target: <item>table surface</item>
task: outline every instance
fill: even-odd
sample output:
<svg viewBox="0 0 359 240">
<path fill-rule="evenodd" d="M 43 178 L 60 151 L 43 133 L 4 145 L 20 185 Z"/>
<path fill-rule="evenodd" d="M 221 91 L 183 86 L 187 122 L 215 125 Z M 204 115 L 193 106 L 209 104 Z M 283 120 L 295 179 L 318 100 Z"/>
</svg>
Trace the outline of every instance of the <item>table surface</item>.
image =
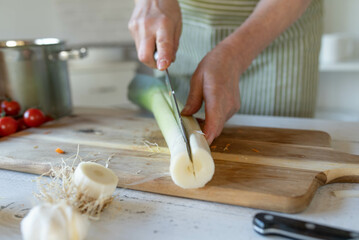
<svg viewBox="0 0 359 240">
<path fill-rule="evenodd" d="M 253 216 L 261 210 L 181 198 L 118 188 L 115 193 L 120 195 L 117 200 L 101 215 L 101 219 L 97 221 L 92 221 L 87 240 L 122 239 L 239 239 L 266 239 L 253 231 L 252 226 Z M 353 230 L 359 230 L 359 184 L 341 184 L 337 183 L 321 187 L 316 194 L 310 205 L 304 212 L 297 214 L 279 214 L 285 216 Z M 21 239 L 20 222 L 32 206 L 37 205 L 37 201 L 32 194 L 37 191 L 34 180 L 36 175 L 4 170 L 0 170 L 0 239 Z M 235 115 L 227 123 L 254 126 L 322 130 L 328 132 L 332 138 L 332 144 L 334 149 L 359 155 L 359 122 L 341 122 L 313 119 L 240 115 Z M 349 191 L 353 197 L 345 196 Z M 277 237 L 271 237 L 267 239 L 282 239 Z"/>
</svg>

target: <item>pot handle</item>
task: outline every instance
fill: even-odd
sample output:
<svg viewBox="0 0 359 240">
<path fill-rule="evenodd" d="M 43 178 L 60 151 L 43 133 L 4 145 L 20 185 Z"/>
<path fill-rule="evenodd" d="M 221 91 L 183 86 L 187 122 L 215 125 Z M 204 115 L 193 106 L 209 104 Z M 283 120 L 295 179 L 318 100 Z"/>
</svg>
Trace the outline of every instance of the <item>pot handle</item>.
<svg viewBox="0 0 359 240">
<path fill-rule="evenodd" d="M 85 57 L 88 55 L 88 51 L 87 48 L 82 47 L 84 48 L 75 49 L 63 50 L 49 55 L 49 59 L 52 60 L 58 60 L 65 61 L 69 60 L 80 59 Z"/>
</svg>

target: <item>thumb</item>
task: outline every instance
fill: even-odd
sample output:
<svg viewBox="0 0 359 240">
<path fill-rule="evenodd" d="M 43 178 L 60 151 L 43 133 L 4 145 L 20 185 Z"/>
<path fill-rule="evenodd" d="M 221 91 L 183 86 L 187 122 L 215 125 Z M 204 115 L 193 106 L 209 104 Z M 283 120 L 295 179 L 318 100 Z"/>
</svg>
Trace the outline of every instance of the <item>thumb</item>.
<svg viewBox="0 0 359 240">
<path fill-rule="evenodd" d="M 198 111 L 201 107 L 202 106 L 203 94 L 203 76 L 195 73 L 192 77 L 190 87 L 190 89 L 186 104 L 181 113 L 181 114 L 186 115 L 192 115 Z"/>
</svg>

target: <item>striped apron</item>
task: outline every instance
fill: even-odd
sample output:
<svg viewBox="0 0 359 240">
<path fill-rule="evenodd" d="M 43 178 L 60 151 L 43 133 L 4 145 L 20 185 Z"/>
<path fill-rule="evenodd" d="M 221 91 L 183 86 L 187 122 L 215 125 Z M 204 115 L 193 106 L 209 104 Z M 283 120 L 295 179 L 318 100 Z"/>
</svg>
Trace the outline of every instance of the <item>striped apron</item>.
<svg viewBox="0 0 359 240">
<path fill-rule="evenodd" d="M 265 49 L 257 57 L 246 71 L 241 75 L 239 85 L 240 89 L 241 105 L 240 113 L 247 114 L 300 117 L 312 117 L 315 109 L 318 80 L 318 59 L 322 29 L 322 0 L 313 0 L 303 15 Z M 185 103 L 189 92 L 189 83 L 192 75 L 202 58 L 221 41 L 243 23 L 253 11 L 258 1 L 224 0 L 179 0 L 183 18 L 183 30 L 175 62 L 169 69 L 176 93 L 181 102 Z"/>
</svg>

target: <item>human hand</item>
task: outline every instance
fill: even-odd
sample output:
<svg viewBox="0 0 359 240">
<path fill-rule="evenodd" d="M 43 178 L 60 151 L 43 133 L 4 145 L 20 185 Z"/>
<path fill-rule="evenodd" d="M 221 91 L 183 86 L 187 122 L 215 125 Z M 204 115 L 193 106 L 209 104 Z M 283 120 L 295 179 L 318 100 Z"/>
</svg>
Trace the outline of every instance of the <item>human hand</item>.
<svg viewBox="0 0 359 240">
<path fill-rule="evenodd" d="M 169 67 L 171 63 L 175 60 L 175 56 L 178 48 L 180 35 L 181 35 L 182 24 L 180 7 L 177 0 L 138 0 L 129 22 L 128 27 L 135 41 L 137 51 L 139 60 L 148 66 L 153 68 L 157 68 L 160 70 L 164 70 Z M 153 56 L 156 49 L 159 56 L 156 63 Z"/>
<path fill-rule="evenodd" d="M 185 106 L 182 112 L 183 115 L 191 115 L 195 113 L 201 108 L 202 100 L 204 100 L 205 106 L 205 121 L 203 131 L 209 144 L 222 132 L 225 122 L 240 109 L 239 82 L 239 77 L 242 72 L 242 70 L 238 55 L 235 54 L 230 45 L 223 42 L 221 42 L 210 52 L 202 59 L 192 77 L 191 82 L 189 95 Z"/>
</svg>

